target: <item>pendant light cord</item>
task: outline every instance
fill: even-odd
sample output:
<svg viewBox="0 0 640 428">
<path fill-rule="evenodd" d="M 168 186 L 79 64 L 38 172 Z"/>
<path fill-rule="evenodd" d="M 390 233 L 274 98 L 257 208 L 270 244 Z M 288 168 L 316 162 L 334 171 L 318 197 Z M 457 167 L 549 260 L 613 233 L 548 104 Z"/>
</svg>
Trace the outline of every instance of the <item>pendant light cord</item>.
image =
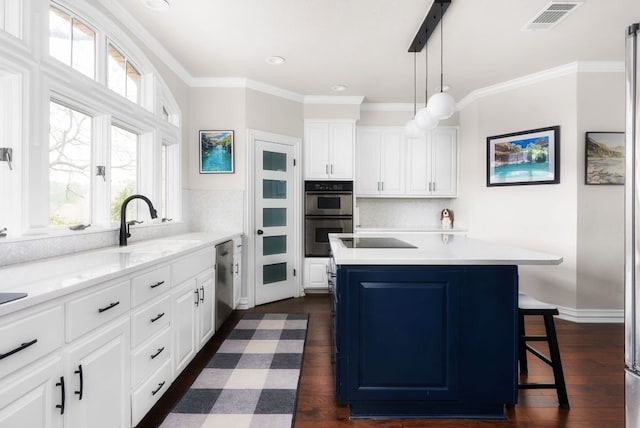
<svg viewBox="0 0 640 428">
<path fill-rule="evenodd" d="M 414 89 L 413 93 L 414 97 L 414 118 L 416 114 L 417 94 L 417 70 L 416 53 L 414 50 Z"/>
<path fill-rule="evenodd" d="M 441 14 L 440 24 L 441 30 L 440 28 L 441 36 L 441 53 L 440 51 L 441 57 L 441 76 L 440 80 L 441 86 L 441 92 L 443 92 L 443 27 L 444 15 L 443 4 L 444 3 L 440 2 Z"/>
</svg>

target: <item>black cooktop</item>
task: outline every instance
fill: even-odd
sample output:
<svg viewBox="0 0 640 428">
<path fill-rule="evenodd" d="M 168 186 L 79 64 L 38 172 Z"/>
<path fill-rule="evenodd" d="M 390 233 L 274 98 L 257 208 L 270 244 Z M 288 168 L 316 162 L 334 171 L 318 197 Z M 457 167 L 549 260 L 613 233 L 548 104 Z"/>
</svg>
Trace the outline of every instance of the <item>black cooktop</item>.
<svg viewBox="0 0 640 428">
<path fill-rule="evenodd" d="M 340 238 L 346 248 L 417 248 L 417 247 L 404 241 L 391 237 L 360 237 L 356 238 Z"/>
</svg>

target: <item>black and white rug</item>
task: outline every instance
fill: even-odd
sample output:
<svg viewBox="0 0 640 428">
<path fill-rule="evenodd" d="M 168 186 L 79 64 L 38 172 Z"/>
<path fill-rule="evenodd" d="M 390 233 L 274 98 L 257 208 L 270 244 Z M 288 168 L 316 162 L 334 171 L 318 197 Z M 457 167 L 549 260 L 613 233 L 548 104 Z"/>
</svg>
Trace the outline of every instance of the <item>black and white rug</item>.
<svg viewBox="0 0 640 428">
<path fill-rule="evenodd" d="M 308 314 L 271 314 L 247 313 L 241 319 L 185 394 L 162 423 L 161 428 L 206 428 L 210 427 L 259 428 L 289 428 L 293 425 L 299 380 L 307 328 Z"/>
</svg>

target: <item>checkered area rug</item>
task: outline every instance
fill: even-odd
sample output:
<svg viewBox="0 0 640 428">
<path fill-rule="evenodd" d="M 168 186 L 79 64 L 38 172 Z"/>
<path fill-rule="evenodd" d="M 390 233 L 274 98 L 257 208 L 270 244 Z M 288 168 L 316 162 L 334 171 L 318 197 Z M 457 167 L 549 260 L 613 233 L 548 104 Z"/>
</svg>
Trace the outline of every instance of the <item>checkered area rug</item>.
<svg viewBox="0 0 640 428">
<path fill-rule="evenodd" d="M 241 319 L 185 394 L 162 423 L 161 428 L 207 428 L 211 427 L 256 428 L 292 428 L 296 405 L 297 393 L 307 328 L 308 314 L 270 314 L 248 313 Z"/>
</svg>

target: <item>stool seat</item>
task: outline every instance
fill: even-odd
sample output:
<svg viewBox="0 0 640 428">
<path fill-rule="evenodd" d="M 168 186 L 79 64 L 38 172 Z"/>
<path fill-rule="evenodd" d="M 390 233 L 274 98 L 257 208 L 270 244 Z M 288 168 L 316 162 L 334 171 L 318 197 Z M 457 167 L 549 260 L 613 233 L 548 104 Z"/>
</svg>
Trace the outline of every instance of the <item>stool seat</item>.
<svg viewBox="0 0 640 428">
<path fill-rule="evenodd" d="M 556 389 L 560 408 L 570 408 L 566 388 L 553 316 L 559 314 L 557 307 L 533 298 L 523 293 L 519 293 L 518 297 L 519 319 L 519 351 L 518 356 L 520 367 L 520 375 L 527 375 L 528 371 L 527 352 L 529 352 L 553 368 L 554 383 L 518 383 L 519 389 Z M 544 335 L 527 335 L 525 332 L 525 316 L 535 316 L 533 315 L 543 316 L 546 334 Z M 527 343 L 530 341 L 542 341 L 547 342 L 550 356 L 548 357 Z"/>
</svg>

